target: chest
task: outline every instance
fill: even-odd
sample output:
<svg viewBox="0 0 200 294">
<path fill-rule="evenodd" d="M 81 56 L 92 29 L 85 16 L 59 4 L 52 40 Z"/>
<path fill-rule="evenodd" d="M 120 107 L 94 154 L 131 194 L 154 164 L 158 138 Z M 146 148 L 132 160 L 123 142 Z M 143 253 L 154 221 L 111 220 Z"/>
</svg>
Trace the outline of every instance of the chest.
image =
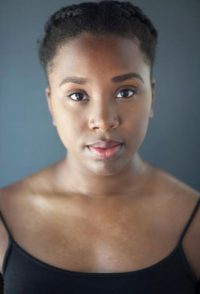
<svg viewBox="0 0 200 294">
<path fill-rule="evenodd" d="M 24 245 L 27 251 L 41 260 L 47 263 L 61 268 L 82 271 L 109 272 L 134 270 L 142 268 L 155 263 L 165 257 L 175 247 L 176 241 L 175 231 L 170 231 L 168 226 L 165 230 L 162 223 L 162 228 L 158 221 L 155 225 L 155 220 L 149 212 L 145 215 L 138 213 L 112 213 L 112 217 L 109 217 L 109 213 L 100 214 L 96 211 L 89 215 L 68 215 L 67 217 L 63 215 L 56 216 L 49 218 L 40 226 L 33 226 L 30 230 L 32 233 L 25 241 Z"/>
</svg>

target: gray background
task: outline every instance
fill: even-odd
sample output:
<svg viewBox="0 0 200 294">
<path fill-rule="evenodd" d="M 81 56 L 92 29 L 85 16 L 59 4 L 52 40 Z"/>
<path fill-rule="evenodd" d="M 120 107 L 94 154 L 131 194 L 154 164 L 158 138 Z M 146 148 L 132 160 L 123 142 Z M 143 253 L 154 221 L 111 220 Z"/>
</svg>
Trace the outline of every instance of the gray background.
<svg viewBox="0 0 200 294">
<path fill-rule="evenodd" d="M 1 0 L 0 5 L 0 113 L 0 186 L 5 186 L 22 178 L 62 158 L 65 154 L 65 150 L 57 135 L 56 130 L 52 125 L 44 94 L 46 81 L 37 56 L 37 40 L 43 35 L 43 26 L 49 15 L 62 6 L 73 3 L 77 1 L 49 0 Z M 200 158 L 199 154 L 200 146 L 200 56 L 200 0 L 137 0 L 133 2 L 139 5 L 153 21 L 159 32 L 159 43 L 154 74 L 157 82 L 155 113 L 150 125 L 148 133 L 140 152 L 143 158 L 166 170 L 194 188 L 200 190 Z"/>
</svg>

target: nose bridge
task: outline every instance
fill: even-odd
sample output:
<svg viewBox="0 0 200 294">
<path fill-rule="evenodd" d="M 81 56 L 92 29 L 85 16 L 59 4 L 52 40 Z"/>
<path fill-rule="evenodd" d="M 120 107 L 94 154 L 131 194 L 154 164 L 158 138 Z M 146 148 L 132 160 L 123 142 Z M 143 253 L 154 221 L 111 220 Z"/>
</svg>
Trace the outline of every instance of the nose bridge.
<svg viewBox="0 0 200 294">
<path fill-rule="evenodd" d="M 107 99 L 107 97 L 103 96 L 105 97 L 100 97 L 94 101 L 94 106 L 96 114 L 96 118 L 100 119 L 101 120 L 109 120 L 109 118 L 113 115 L 114 111 L 114 106 L 112 101 L 110 100 L 112 99 Z"/>
<path fill-rule="evenodd" d="M 89 120 L 89 125 L 91 128 L 106 129 L 113 127 L 114 127 L 119 124 L 118 123 L 118 116 L 116 106 L 114 99 L 111 99 L 111 97 L 106 97 L 106 96 L 102 94 L 103 95 L 98 95 L 92 102 L 90 106 L 91 106 Z"/>
</svg>

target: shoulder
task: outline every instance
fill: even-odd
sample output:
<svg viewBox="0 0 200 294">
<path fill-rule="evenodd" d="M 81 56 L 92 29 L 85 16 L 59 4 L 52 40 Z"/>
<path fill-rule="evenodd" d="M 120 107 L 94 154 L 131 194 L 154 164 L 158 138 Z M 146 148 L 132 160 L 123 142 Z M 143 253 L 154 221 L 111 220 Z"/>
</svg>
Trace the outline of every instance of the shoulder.
<svg viewBox="0 0 200 294">
<path fill-rule="evenodd" d="M 23 204 L 27 203 L 30 198 L 29 196 L 33 194 L 34 180 L 32 175 L 21 180 L 4 187 L 0 189 L 0 210 L 2 213 L 6 212 L 15 208 L 18 209 L 18 207 L 23 206 Z"/>
<path fill-rule="evenodd" d="M 17 205 L 17 206 L 22 205 L 22 209 L 24 204 L 30 202 L 35 196 L 35 198 L 40 194 L 45 194 L 49 193 L 54 190 L 53 189 L 52 179 L 56 164 L 53 164 L 30 175 L 25 177 L 22 179 L 18 181 L 6 186 L 2 188 L 0 188 L 0 211 L 10 209 L 14 206 Z"/>
<path fill-rule="evenodd" d="M 181 216 L 186 217 L 192 210 L 200 197 L 200 191 L 197 190 L 168 172 L 159 168 L 150 165 L 150 170 L 151 170 L 149 178 L 147 182 L 146 192 L 149 196 L 153 196 L 148 198 L 152 200 L 159 205 L 164 205 L 161 207 L 166 207 L 166 211 L 167 210 L 171 212 L 175 211 L 177 215 L 179 212 Z M 197 219 L 199 214 L 197 213 Z"/>
<path fill-rule="evenodd" d="M 175 176 L 165 170 L 162 169 L 149 164 L 150 173 L 150 177 L 149 177 L 152 182 L 155 192 L 159 192 L 161 191 L 166 193 L 170 193 L 177 196 L 178 198 L 178 195 L 183 195 L 192 196 L 193 195 L 197 197 L 200 196 L 200 191 L 198 191 Z"/>
<path fill-rule="evenodd" d="M 158 200 L 159 198 L 161 204 L 162 200 L 166 205 L 166 208 L 170 211 L 176 211 L 177 216 L 178 218 L 179 213 L 184 217 L 188 218 L 197 204 L 200 198 L 200 191 L 198 191 L 189 185 L 185 183 L 171 174 L 161 169 L 156 168 L 154 172 L 153 181 L 152 180 L 155 194 Z M 199 229 L 196 233 L 200 234 L 200 204 L 196 212 L 194 221 L 199 225 Z"/>
<path fill-rule="evenodd" d="M 183 229 L 186 225 L 191 217 L 194 210 L 197 207 L 196 212 L 193 217 L 182 242 L 184 252 L 189 263 L 196 277 L 200 279 L 200 218 L 200 205 L 199 201 L 200 197 L 200 192 L 178 179 L 174 176 L 165 171 L 156 168 L 154 172 L 154 187 L 157 191 L 158 197 L 162 198 L 163 194 L 163 200 L 167 207 L 168 212 L 167 215 L 173 220 L 169 223 L 174 227 L 178 221 L 179 227 Z M 199 203 L 198 208 L 197 203 Z"/>
<path fill-rule="evenodd" d="M 0 272 L 2 272 L 2 268 L 4 259 L 9 242 L 9 232 L 12 236 L 13 229 L 16 223 L 15 222 L 15 217 L 17 216 L 20 205 L 21 199 L 22 198 L 17 196 L 19 195 L 18 193 L 22 188 L 20 183 L 16 184 L 13 184 L 6 187 L 0 189 Z"/>
<path fill-rule="evenodd" d="M 4 187 L 0 189 L 0 211 L 3 216 L 8 223 L 9 228 L 11 228 L 11 232 L 20 230 L 20 224 L 25 223 L 28 227 L 28 223 L 32 222 L 39 210 L 42 206 L 41 203 L 44 198 L 51 193 L 52 194 L 53 189 L 51 186 L 49 178 L 52 172 L 52 165 L 50 167 L 43 169 L 24 178 L 16 182 Z"/>
<path fill-rule="evenodd" d="M 12 184 L 6 186 L 0 189 L 0 272 L 2 272 L 2 267 L 7 248 L 9 240 L 8 237 L 9 232 L 13 238 L 17 241 L 21 240 L 26 239 L 29 231 L 31 232 L 35 224 L 36 214 L 39 219 L 38 211 L 40 210 L 37 209 L 39 201 L 38 200 L 41 194 L 40 191 L 45 190 L 45 186 L 44 175 L 47 172 L 40 171 Z"/>
</svg>

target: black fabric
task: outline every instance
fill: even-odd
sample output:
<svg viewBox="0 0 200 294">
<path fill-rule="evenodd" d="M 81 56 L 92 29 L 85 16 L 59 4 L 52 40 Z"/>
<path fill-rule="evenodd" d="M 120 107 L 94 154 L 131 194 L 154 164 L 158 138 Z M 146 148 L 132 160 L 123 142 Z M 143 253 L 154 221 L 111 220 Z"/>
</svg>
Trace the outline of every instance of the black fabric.
<svg viewBox="0 0 200 294">
<path fill-rule="evenodd" d="M 3 266 L 4 294 L 94 294 L 146 294 L 190 294 L 199 293 L 198 290 L 200 283 L 196 278 L 186 258 L 182 245 L 182 241 L 191 223 L 200 204 L 199 199 L 192 212 L 188 221 L 183 230 L 177 245 L 169 255 L 159 262 L 144 269 L 121 273 L 86 273 L 60 269 L 39 260 L 28 253 L 15 242 L 10 234 L 3 217 L 2 219 L 8 231 L 10 239 Z"/>
<path fill-rule="evenodd" d="M 0 294 L 4 293 L 3 292 L 3 278 L 1 274 L 0 275 Z"/>
</svg>

